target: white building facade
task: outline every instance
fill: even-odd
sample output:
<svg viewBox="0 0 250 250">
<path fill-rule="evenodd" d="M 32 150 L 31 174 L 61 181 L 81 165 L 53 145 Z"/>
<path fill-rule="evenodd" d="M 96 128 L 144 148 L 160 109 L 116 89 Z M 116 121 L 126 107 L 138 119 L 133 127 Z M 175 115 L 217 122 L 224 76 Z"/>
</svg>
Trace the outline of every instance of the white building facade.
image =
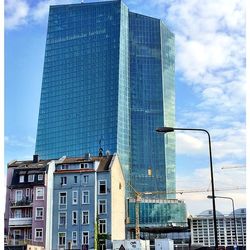
<svg viewBox="0 0 250 250">
<path fill-rule="evenodd" d="M 190 221 L 191 231 L 191 245 L 197 245 L 209 247 L 213 247 L 215 245 L 214 236 L 213 214 L 212 210 L 207 210 L 196 216 L 189 216 Z M 235 231 L 234 218 L 233 213 L 228 215 L 224 215 L 217 211 L 216 215 L 217 219 L 217 224 L 218 240 L 219 246 L 227 247 L 231 247 L 235 246 Z M 235 209 L 236 225 L 236 229 L 237 242 L 238 249 L 246 249 L 246 208 L 241 208 L 236 210 Z"/>
</svg>

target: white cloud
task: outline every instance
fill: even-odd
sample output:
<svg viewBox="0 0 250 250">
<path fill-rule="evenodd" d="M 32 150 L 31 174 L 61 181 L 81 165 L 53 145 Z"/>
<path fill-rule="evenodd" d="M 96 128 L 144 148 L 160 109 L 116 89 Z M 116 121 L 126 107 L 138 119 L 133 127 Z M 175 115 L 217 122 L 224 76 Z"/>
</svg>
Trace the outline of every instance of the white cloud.
<svg viewBox="0 0 250 250">
<path fill-rule="evenodd" d="M 246 142 L 245 136 L 246 136 L 245 128 L 245 124 L 237 121 L 232 121 L 231 117 L 225 117 L 215 117 L 215 122 L 212 118 L 211 123 L 215 128 L 210 131 L 212 147 L 212 151 L 213 159 L 220 161 L 228 159 L 237 161 L 244 160 L 246 152 L 245 144 Z M 176 150 L 177 154 L 186 155 L 208 155 L 208 138 L 206 134 L 201 132 L 194 132 L 188 131 L 188 133 L 184 133 L 180 132 L 176 133 Z M 222 127 L 218 126 L 216 129 L 216 122 L 230 122 L 228 127 Z M 203 128 L 201 124 L 205 122 L 201 119 L 196 127 Z M 202 118 L 202 114 L 196 114 L 192 116 L 193 118 L 200 115 Z M 187 115 L 191 117 L 191 113 Z M 222 118 L 223 120 L 219 119 Z"/>
<path fill-rule="evenodd" d="M 199 101 L 190 113 L 197 113 L 213 119 L 213 116 L 220 117 L 220 121 L 228 119 L 229 113 L 233 120 L 243 120 L 245 108 L 245 10 L 244 1 L 236 0 L 229 1 L 225 0 L 212 1 L 208 0 L 201 1 L 197 0 L 182 0 L 178 1 L 171 1 L 166 12 L 166 23 L 169 25 L 176 36 L 176 68 L 184 82 L 193 88 L 194 93 L 199 99 Z M 193 118 L 193 114 L 190 116 L 186 115 L 187 120 L 183 120 L 185 124 L 192 123 L 198 123 Z M 206 120 L 201 127 L 211 127 L 210 120 Z M 216 127 L 220 124 L 227 127 L 228 125 L 217 122 Z M 178 117 L 182 117 L 179 113 Z M 214 118 L 213 122 L 217 121 Z M 162 4 L 160 0 L 159 4 Z"/>
<path fill-rule="evenodd" d="M 38 2 L 36 6 L 32 9 L 30 14 L 33 20 L 38 22 L 42 20 L 46 17 L 47 17 L 49 10 L 49 6 L 51 2 L 55 2 L 53 1 L 40 1 L 42 2 Z"/>
<path fill-rule="evenodd" d="M 45 20 L 43 19 L 46 19 L 49 13 L 49 7 L 50 5 L 54 5 L 75 3 L 79 3 L 82 1 L 78 0 L 43 0 L 45 1 L 41 1 L 37 2 L 37 5 L 32 8 L 30 13 L 31 19 L 35 22 L 40 22 Z"/>
<path fill-rule="evenodd" d="M 76 3 L 80 3 L 80 1 L 76 0 L 51 0 L 35 1 L 36 4 L 31 6 L 30 2 L 26 0 L 6 0 L 5 7 L 5 27 L 8 31 L 9 30 L 15 29 L 29 23 L 39 23 L 44 21 L 47 19 L 49 11 L 49 6 L 52 5 L 63 4 Z"/>
<path fill-rule="evenodd" d="M 195 170 L 187 176 L 188 175 L 184 176 L 180 174 L 177 175 L 177 190 L 184 190 L 183 194 L 178 194 L 177 197 L 179 199 L 184 200 L 187 206 L 187 210 L 193 214 L 198 214 L 205 210 L 211 208 L 211 201 L 207 200 L 207 195 L 211 195 L 210 174 L 210 168 L 200 168 Z M 233 164 L 229 162 L 225 162 L 221 165 L 214 166 L 214 170 L 215 194 L 221 196 L 226 196 L 231 197 L 235 200 L 235 208 L 246 207 L 246 197 L 244 188 L 246 184 L 245 175 L 246 173 L 244 168 L 240 169 L 221 169 L 222 166 L 229 165 Z M 230 213 L 232 208 L 230 203 L 226 203 L 216 199 L 216 209 L 224 213 Z"/>
<path fill-rule="evenodd" d="M 5 28 L 8 29 L 13 29 L 26 23 L 27 21 L 26 19 L 28 15 L 29 11 L 29 7 L 26 1 L 24 0 L 7 0 L 5 3 Z"/>
<path fill-rule="evenodd" d="M 197 99 L 193 106 L 181 108 L 178 114 L 178 127 L 190 127 L 205 128 L 210 131 L 212 137 L 214 157 L 216 159 L 223 160 L 227 157 L 237 160 L 245 160 L 245 95 L 246 91 L 245 76 L 245 52 L 244 21 L 244 6 L 238 1 L 234 1 L 227 6 L 223 9 L 224 1 L 214 1 L 204 4 L 208 9 L 208 13 L 203 15 L 202 11 L 194 11 L 195 8 L 200 9 L 201 2 L 193 0 L 189 2 L 185 1 L 172 2 L 169 16 L 173 15 L 172 24 L 174 32 L 177 32 L 176 40 L 177 46 L 177 70 L 180 74 L 184 82 L 193 88 L 193 92 Z M 209 13 L 213 6 L 220 4 L 221 12 Z M 231 12 L 236 12 L 237 20 L 233 20 L 234 16 Z M 205 26 L 199 26 L 207 18 Z M 207 29 L 208 22 L 211 22 L 211 26 Z M 191 146 L 182 145 L 183 149 Z M 171 7 L 175 10 L 171 12 Z M 191 13 L 188 8 L 192 9 Z"/>
<path fill-rule="evenodd" d="M 186 154 L 190 155 L 191 154 L 195 155 L 206 152 L 206 146 L 208 145 L 204 145 L 203 140 L 202 142 L 199 138 L 195 137 L 192 135 L 184 133 L 177 133 L 176 136 L 176 150 L 177 154 Z"/>
<path fill-rule="evenodd" d="M 35 145 L 35 138 L 34 138 L 31 136 L 25 136 L 21 138 L 20 137 L 12 136 L 6 136 L 4 137 L 5 147 L 9 147 L 26 148 L 33 148 Z"/>
</svg>

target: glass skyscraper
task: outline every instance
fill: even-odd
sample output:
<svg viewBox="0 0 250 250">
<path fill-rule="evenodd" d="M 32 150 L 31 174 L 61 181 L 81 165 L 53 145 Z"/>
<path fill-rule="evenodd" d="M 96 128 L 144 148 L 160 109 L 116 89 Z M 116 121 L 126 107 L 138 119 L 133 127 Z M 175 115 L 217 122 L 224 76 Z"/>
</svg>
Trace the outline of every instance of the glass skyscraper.
<svg viewBox="0 0 250 250">
<path fill-rule="evenodd" d="M 162 21 L 158 19 L 130 12 L 125 4 L 121 1 L 105 1 L 103 2 L 51 6 L 49 16 L 39 115 L 36 143 L 36 153 L 43 159 L 57 158 L 63 156 L 82 156 L 87 152 L 93 155 L 97 155 L 100 146 L 111 153 L 118 152 L 126 179 L 138 191 L 162 191 L 173 192 L 167 197 L 175 198 L 175 139 L 173 133 L 165 137 L 156 133 L 155 129 L 160 126 L 174 126 L 175 109 L 174 74 L 174 36 Z"/>
</svg>

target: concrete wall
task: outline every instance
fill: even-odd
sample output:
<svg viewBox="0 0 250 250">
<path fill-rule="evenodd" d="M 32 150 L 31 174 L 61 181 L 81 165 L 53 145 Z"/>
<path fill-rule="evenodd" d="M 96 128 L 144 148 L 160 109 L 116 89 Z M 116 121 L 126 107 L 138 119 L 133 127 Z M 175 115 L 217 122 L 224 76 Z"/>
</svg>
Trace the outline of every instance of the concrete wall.
<svg viewBox="0 0 250 250">
<path fill-rule="evenodd" d="M 125 238 L 125 182 L 123 172 L 122 173 L 120 162 L 117 155 L 115 155 L 112 160 L 111 167 L 111 224 L 111 240 L 124 240 Z"/>
<path fill-rule="evenodd" d="M 6 190 L 6 194 L 5 198 L 6 197 L 5 205 L 4 222 L 4 234 L 7 235 L 8 233 L 8 227 L 10 212 L 10 208 L 9 204 L 10 198 L 11 193 L 9 188 L 8 187 L 11 183 L 12 178 L 14 169 L 12 168 L 8 168 L 7 173 Z"/>
<path fill-rule="evenodd" d="M 52 225 L 53 219 L 52 215 L 53 209 L 53 186 L 54 176 L 53 176 L 55 168 L 55 161 L 51 161 L 53 162 L 50 162 L 48 168 L 48 172 L 46 176 L 46 193 L 47 193 L 46 197 L 47 201 L 46 206 L 46 232 L 44 233 L 45 241 L 45 245 L 46 249 L 52 249 Z"/>
</svg>

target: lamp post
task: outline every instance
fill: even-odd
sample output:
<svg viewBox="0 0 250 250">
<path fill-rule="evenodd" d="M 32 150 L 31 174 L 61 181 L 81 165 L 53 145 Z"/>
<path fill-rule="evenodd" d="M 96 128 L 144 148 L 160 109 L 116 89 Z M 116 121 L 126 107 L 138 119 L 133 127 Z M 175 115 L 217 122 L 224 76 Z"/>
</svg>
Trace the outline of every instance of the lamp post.
<svg viewBox="0 0 250 250">
<path fill-rule="evenodd" d="M 236 220 L 235 211 L 234 202 L 233 198 L 229 197 L 221 196 L 215 196 L 214 198 L 228 199 L 232 201 L 233 216 L 234 222 L 234 229 L 235 231 L 234 236 L 235 240 L 234 238 L 234 243 L 236 247 L 237 250 L 237 233 Z M 212 199 L 212 196 L 208 195 L 210 196 L 207 196 L 207 198 Z"/>
<path fill-rule="evenodd" d="M 211 142 L 210 135 L 208 131 L 204 129 L 194 128 L 183 128 L 165 127 L 160 127 L 156 129 L 156 131 L 162 133 L 166 133 L 173 132 L 177 130 L 184 131 L 197 131 L 204 132 L 208 135 L 209 149 L 210 168 L 211 182 L 212 195 L 213 213 L 214 228 L 215 240 L 215 250 L 219 249 L 218 248 L 218 241 L 216 217 L 215 197 L 214 183 L 213 170 L 212 157 Z"/>
</svg>

